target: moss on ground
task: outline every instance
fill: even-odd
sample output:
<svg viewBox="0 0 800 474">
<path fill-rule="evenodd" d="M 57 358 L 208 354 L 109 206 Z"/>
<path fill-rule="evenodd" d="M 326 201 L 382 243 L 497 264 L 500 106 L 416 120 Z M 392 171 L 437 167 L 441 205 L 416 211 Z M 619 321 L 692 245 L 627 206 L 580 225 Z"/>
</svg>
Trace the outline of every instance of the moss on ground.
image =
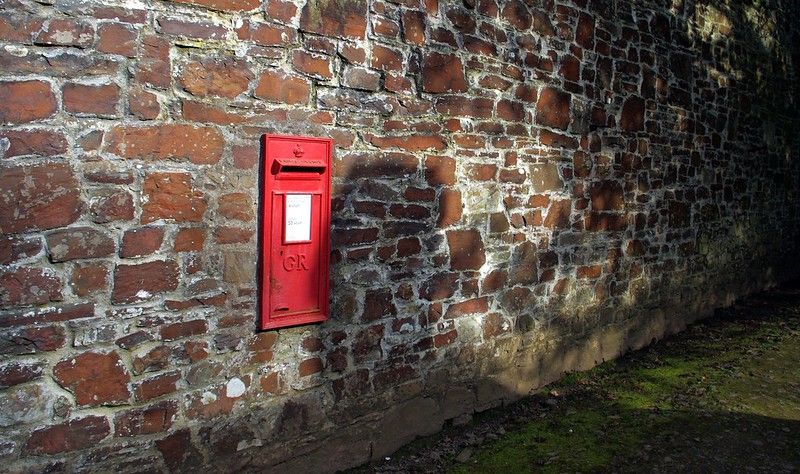
<svg viewBox="0 0 800 474">
<path fill-rule="evenodd" d="M 602 365 L 586 373 L 572 374 L 537 396 L 547 408 L 496 440 L 485 445 L 465 463 L 452 465 L 455 473 L 564 472 L 738 472 L 746 470 L 761 472 L 797 472 L 800 468 L 800 294 L 787 292 L 779 292 L 754 298 L 649 348 Z"/>
</svg>

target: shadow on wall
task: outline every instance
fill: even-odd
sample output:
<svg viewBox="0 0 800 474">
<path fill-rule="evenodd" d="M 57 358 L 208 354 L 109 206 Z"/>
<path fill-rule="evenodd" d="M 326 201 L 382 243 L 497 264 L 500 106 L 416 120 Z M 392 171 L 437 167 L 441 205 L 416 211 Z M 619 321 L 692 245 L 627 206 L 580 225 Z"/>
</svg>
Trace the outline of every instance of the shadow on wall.
<svg viewBox="0 0 800 474">
<path fill-rule="evenodd" d="M 255 469 L 292 457 L 282 468 L 350 466 L 387 455 L 416 436 L 434 433 L 448 420 L 518 398 L 572 370 L 582 370 L 654 341 L 748 292 L 776 282 L 796 258 L 780 246 L 798 240 L 798 209 L 784 205 L 798 200 L 797 73 L 799 39 L 778 35 L 796 15 L 775 13 L 776 2 L 653 2 L 626 10 L 611 1 L 592 1 L 590 15 L 616 38 L 631 34 L 623 25 L 636 21 L 646 22 L 653 36 L 627 39 L 612 47 L 636 47 L 642 66 L 631 73 L 629 61 L 597 62 L 596 97 L 589 99 L 575 95 L 569 129 L 533 126 L 530 137 L 515 137 L 506 151 L 468 152 L 455 157 L 433 151 L 437 142 L 423 141 L 417 151 L 338 150 L 335 156 L 332 249 L 332 319 L 327 324 L 280 331 L 286 351 L 307 341 L 327 341 L 334 346 L 323 360 L 313 355 L 301 362 L 310 372 L 286 383 L 302 392 L 281 404 L 269 405 L 209 429 L 206 434 L 220 454 L 242 449 L 235 468 Z M 472 118 L 435 124 L 408 107 L 376 112 L 401 117 L 388 128 L 429 136 L 466 132 Z M 527 105 L 522 123 L 531 126 L 535 104 Z M 246 450 L 253 441 L 277 446 L 269 450 Z M 516 168 L 522 182 L 499 168 Z M 396 136 L 405 148 L 416 137 Z M 657 142 L 649 138 L 662 135 L 670 138 Z M 310 127 L 308 134 L 328 134 Z"/>
</svg>

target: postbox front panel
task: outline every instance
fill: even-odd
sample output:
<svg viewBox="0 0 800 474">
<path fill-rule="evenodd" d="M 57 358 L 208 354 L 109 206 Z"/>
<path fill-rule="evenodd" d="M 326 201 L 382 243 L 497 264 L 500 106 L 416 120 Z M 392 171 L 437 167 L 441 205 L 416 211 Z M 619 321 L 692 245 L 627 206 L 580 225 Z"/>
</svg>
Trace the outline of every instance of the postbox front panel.
<svg viewBox="0 0 800 474">
<path fill-rule="evenodd" d="M 263 152 L 264 178 L 262 233 L 261 328 L 268 329 L 324 321 L 328 316 L 330 204 L 330 181 L 331 143 L 329 139 L 277 136 L 269 135 L 264 137 Z"/>
</svg>

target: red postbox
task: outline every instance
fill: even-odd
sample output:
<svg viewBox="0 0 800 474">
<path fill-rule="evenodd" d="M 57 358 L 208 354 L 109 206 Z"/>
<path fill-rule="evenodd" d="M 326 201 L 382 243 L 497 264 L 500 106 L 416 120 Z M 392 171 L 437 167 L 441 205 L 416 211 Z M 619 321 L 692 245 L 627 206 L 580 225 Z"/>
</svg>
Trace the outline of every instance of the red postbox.
<svg viewBox="0 0 800 474">
<path fill-rule="evenodd" d="M 332 140 L 323 138 L 264 135 L 262 147 L 263 177 L 261 247 L 261 329 L 271 329 L 325 321 L 328 317 L 330 210 Z"/>
</svg>

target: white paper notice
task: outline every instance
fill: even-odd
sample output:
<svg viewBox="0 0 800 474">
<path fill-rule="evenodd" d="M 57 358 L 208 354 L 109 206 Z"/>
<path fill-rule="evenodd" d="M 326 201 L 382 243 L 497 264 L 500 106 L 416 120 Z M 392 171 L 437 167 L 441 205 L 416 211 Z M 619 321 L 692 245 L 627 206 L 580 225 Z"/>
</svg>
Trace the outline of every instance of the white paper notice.
<svg viewBox="0 0 800 474">
<path fill-rule="evenodd" d="M 311 194 L 287 194 L 285 197 L 285 243 L 310 241 L 311 234 Z"/>
</svg>

